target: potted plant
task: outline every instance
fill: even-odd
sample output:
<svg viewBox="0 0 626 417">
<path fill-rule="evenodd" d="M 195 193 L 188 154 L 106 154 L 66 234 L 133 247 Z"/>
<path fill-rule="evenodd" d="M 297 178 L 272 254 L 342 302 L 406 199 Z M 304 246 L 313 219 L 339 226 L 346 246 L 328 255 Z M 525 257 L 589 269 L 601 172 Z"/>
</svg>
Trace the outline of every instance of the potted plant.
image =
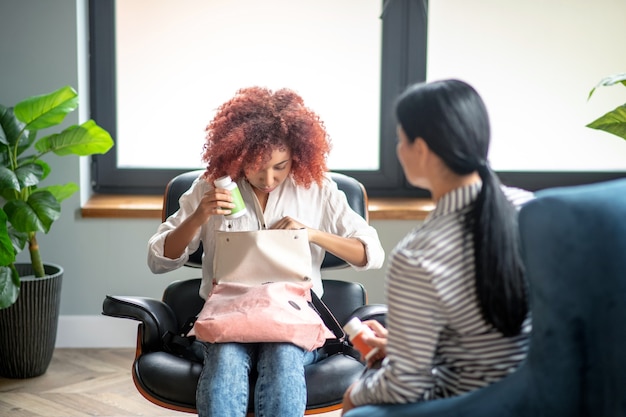
<svg viewBox="0 0 626 417">
<path fill-rule="evenodd" d="M 68 127 L 60 132 L 37 138 L 38 131 L 59 125 L 78 105 L 78 94 L 73 88 L 66 86 L 51 93 L 30 97 L 11 108 L 0 104 L 0 328 L 0 375 L 11 377 L 30 377 L 45 372 L 52 355 L 56 334 L 56 322 L 58 318 L 58 301 L 48 299 L 60 295 L 60 285 L 63 269 L 57 265 L 43 263 L 37 239 L 37 232 L 48 233 L 54 221 L 60 217 L 61 211 L 60 203 L 78 190 L 76 183 L 45 185 L 39 183 L 50 174 L 51 168 L 41 157 L 54 153 L 59 156 L 73 155 L 84 156 L 106 152 L 114 145 L 110 134 L 91 120 L 81 124 Z M 21 358 L 22 351 L 43 357 L 42 363 L 29 369 L 4 369 L 5 364 L 20 368 L 19 362 L 33 362 L 36 358 Z M 20 303 L 26 294 L 26 282 L 48 289 L 56 295 L 48 295 L 38 290 L 27 291 L 34 299 Z M 44 315 L 51 316 L 54 322 L 40 329 L 34 328 L 43 318 L 34 317 L 36 310 L 41 310 Z M 28 245 L 31 264 L 17 264 L 16 257 Z M 27 352 L 41 344 L 49 344 L 50 353 Z M 42 336 L 45 340 L 28 340 L 32 336 Z M 58 277 L 57 283 L 51 284 L 47 280 Z M 16 334 L 24 330 L 26 334 Z M 18 349 L 19 342 L 24 344 Z"/>
<path fill-rule="evenodd" d="M 626 102 L 613 110 L 608 112 L 594 121 L 588 124 L 587 127 L 605 131 L 618 136 L 626 140 Z M 617 84 L 621 84 L 626 86 L 626 72 L 603 78 L 590 92 L 588 96 L 589 100 L 597 88 L 603 86 L 611 86 Z"/>
</svg>

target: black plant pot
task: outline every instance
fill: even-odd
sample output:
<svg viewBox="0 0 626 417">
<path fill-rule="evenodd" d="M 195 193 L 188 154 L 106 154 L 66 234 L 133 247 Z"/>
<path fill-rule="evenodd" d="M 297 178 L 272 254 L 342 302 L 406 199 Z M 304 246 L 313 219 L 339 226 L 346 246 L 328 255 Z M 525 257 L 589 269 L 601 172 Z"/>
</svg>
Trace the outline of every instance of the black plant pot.
<svg viewBox="0 0 626 417">
<path fill-rule="evenodd" d="M 29 378 L 39 376 L 46 372 L 53 355 L 57 332 L 63 271 L 62 267 L 52 264 L 43 265 L 47 276 L 42 278 L 34 278 L 31 264 L 15 264 L 16 268 L 22 278 L 20 293 L 16 303 L 5 309 L 0 309 L 0 376 L 8 378 Z"/>
</svg>

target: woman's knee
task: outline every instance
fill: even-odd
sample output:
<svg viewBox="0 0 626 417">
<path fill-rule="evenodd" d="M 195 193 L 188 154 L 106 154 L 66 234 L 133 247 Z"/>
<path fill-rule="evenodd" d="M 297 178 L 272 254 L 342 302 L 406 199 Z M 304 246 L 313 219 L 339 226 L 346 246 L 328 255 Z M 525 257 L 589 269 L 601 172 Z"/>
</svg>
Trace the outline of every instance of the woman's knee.
<svg viewBox="0 0 626 417">
<path fill-rule="evenodd" d="M 253 359 L 254 353 L 253 346 L 248 344 L 232 343 L 221 343 L 215 344 L 209 343 L 205 343 L 204 362 L 204 367 L 213 369 L 216 372 L 224 371 L 229 372 L 237 372 L 237 368 L 242 372 L 249 373 Z"/>
<path fill-rule="evenodd" d="M 266 366 L 270 364 L 272 368 L 276 370 L 283 369 L 298 369 L 300 364 L 302 367 L 304 364 L 305 358 L 308 352 L 297 346 L 289 343 L 265 343 L 260 345 L 259 350 L 259 367 Z"/>
</svg>

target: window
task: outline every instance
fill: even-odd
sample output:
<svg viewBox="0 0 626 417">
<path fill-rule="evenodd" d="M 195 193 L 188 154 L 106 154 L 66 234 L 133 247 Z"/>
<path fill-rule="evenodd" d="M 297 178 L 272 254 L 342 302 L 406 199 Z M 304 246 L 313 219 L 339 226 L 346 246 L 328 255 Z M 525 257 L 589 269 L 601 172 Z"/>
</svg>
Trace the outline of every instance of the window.
<svg viewBox="0 0 626 417">
<path fill-rule="evenodd" d="M 315 101 L 299 89 L 308 105 L 321 114 L 333 139 L 333 150 L 329 162 L 330 168 L 354 176 L 365 184 L 370 195 L 428 195 L 407 185 L 395 155 L 395 124 L 389 113 L 396 95 L 408 84 L 425 79 L 425 2 L 404 0 L 380 2 L 374 24 L 379 26 L 377 37 L 368 39 L 367 45 L 354 44 L 374 58 L 368 66 L 378 82 L 365 81 L 360 90 L 371 89 L 370 94 L 378 104 L 356 115 L 349 112 L 351 106 L 363 101 L 346 87 L 359 87 L 359 79 L 364 71 L 357 68 L 348 73 L 339 68 L 334 69 L 334 75 L 343 79 L 344 87 L 331 101 L 340 102 L 333 112 L 344 117 L 349 131 L 339 133 L 342 138 L 350 134 L 360 139 L 341 151 L 353 156 L 355 149 L 375 158 L 350 158 L 362 166 L 347 165 L 338 158 L 333 159 L 335 152 L 346 141 L 338 141 L 335 135 L 337 128 L 331 126 Z M 111 132 L 116 142 L 114 151 L 94 157 L 93 178 L 95 191 L 103 193 L 161 194 L 167 181 L 178 173 L 194 168 L 193 163 L 182 167 L 163 162 L 157 167 L 141 165 L 123 155 L 136 155 L 148 146 L 133 138 L 146 134 L 139 122 L 134 127 L 131 118 L 140 113 L 131 96 L 125 96 L 127 89 L 141 89 L 137 82 L 119 71 L 130 71 L 118 62 L 134 52 L 126 44 L 116 45 L 116 29 L 120 32 L 133 27 L 119 21 L 114 0 L 92 0 L 90 4 L 92 117 Z M 141 59 L 151 62 L 151 55 L 164 55 L 175 61 L 189 57 L 175 48 L 176 42 L 166 38 L 157 40 L 161 50 L 149 44 L 145 45 Z M 337 10 L 341 3 L 329 1 L 333 8 L 318 17 L 319 21 L 308 29 L 318 29 L 315 35 L 322 43 L 320 31 L 328 30 L 328 17 L 349 16 L 350 11 Z M 157 124 L 168 117 L 168 106 L 176 105 L 177 97 L 170 96 L 163 99 L 162 113 L 143 116 L 150 123 Z M 144 9 L 134 20 L 141 18 L 150 21 L 157 17 L 154 10 Z M 306 2 L 274 1 L 286 7 L 296 4 L 301 9 Z M 256 23 L 252 20 L 245 24 L 250 12 L 239 19 L 238 24 L 247 27 Z M 234 93 L 234 89 L 244 86 L 247 81 L 232 89 L 216 102 L 221 103 Z M 172 95 L 175 88 L 166 85 L 153 87 Z M 125 15 L 132 15 L 132 1 L 118 6 L 126 8 Z M 202 146 L 197 146 L 184 152 L 199 156 Z M 364 9 L 364 1 L 359 0 L 352 2 L 342 2 Z M 177 139 L 171 135 L 167 147 L 177 146 Z M 186 19 L 187 31 L 193 30 L 193 19 Z M 169 12 L 167 23 L 176 24 L 176 18 Z M 350 53 L 349 45 L 344 45 L 339 54 Z M 198 130 L 202 135 L 209 118 L 205 118 L 204 123 Z M 187 70 L 182 65 L 179 69 L 183 78 Z M 313 9 L 303 13 L 310 20 Z M 253 31 L 259 37 L 272 35 Z M 248 7 L 263 4 L 254 0 Z M 308 2 L 322 8 L 322 2 Z M 265 46 L 273 43 L 265 37 Z M 129 108 L 133 109 L 131 117 L 127 116 Z M 245 79 L 243 72 L 236 79 Z M 359 122 L 358 117 L 364 118 L 366 122 Z M 407 51 L 421 51 L 410 55 Z M 330 62 L 326 65 L 332 69 L 334 65 Z M 181 7 L 181 3 L 169 3 Z M 182 4 L 188 8 L 190 2 Z"/>
<path fill-rule="evenodd" d="M 332 138 L 333 148 L 329 156 L 329 166 L 335 170 L 375 170 L 379 168 L 378 150 L 380 98 L 381 0 L 299 0 L 233 0 L 226 2 L 199 0 L 185 0 L 183 4 L 170 1 L 135 0 L 115 2 L 116 53 L 117 164 L 118 168 L 198 168 L 203 166 L 200 156 L 205 134 L 204 130 L 218 106 L 231 98 L 235 91 L 245 86 L 262 85 L 276 90 L 285 87 L 296 89 L 308 105 L 320 114 Z M 353 138 L 358 138 L 360 147 L 369 151 L 354 159 Z"/>
<path fill-rule="evenodd" d="M 467 80 L 483 95 L 490 112 L 493 130 L 491 161 L 504 183 L 534 190 L 548 187 L 586 183 L 622 177 L 626 174 L 626 147 L 618 138 L 583 127 L 595 117 L 579 109 L 607 111 L 613 107 L 600 96 L 612 93 L 599 90 L 589 104 L 585 94 L 601 77 L 625 70 L 626 63 L 621 55 L 603 52 L 595 46 L 626 36 L 626 29 L 617 22 L 610 24 L 607 19 L 617 19 L 626 12 L 626 6 L 607 0 L 598 0 L 605 5 L 582 3 L 575 7 L 557 4 L 548 7 L 540 0 L 521 2 L 468 2 L 457 0 L 430 3 L 426 0 L 383 0 L 381 4 L 380 50 L 371 49 L 380 59 L 379 109 L 373 117 L 380 125 L 370 150 L 357 141 L 351 148 L 379 158 L 365 167 L 338 166 L 331 168 L 355 177 L 364 183 L 371 197 L 424 196 L 428 194 L 407 184 L 395 155 L 395 125 L 391 111 L 394 99 L 409 84 L 427 79 L 455 77 Z M 126 82 L 118 74 L 117 57 L 125 48 L 116 45 L 116 23 L 115 0 L 90 0 L 91 98 L 92 117 L 111 132 L 117 143 L 124 117 L 118 114 L 119 82 Z M 171 177 L 190 168 L 162 167 L 139 167 L 116 156 L 123 143 L 118 143 L 114 151 L 94 157 L 93 178 L 96 193 L 160 194 Z M 155 53 L 176 57 L 170 47 Z M 566 154 L 580 157 L 571 163 L 564 158 Z M 318 112 L 318 107 L 303 94 L 306 102 Z M 580 101 L 570 92 L 576 88 L 580 90 Z M 153 124 L 168 115 L 154 115 Z M 150 20 L 153 14 L 146 12 L 141 16 Z M 284 0 L 284 7 L 298 3 Z M 354 97 L 337 94 L 347 101 Z M 542 35 L 549 32 L 554 34 L 549 38 Z M 619 35 L 608 30 L 622 30 Z"/>
</svg>

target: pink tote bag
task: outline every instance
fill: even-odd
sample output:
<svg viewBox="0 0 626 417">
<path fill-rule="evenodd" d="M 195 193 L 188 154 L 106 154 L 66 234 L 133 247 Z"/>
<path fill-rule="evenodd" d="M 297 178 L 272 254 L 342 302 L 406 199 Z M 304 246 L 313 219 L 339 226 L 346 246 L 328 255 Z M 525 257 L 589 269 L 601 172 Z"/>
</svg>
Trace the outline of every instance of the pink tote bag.
<svg viewBox="0 0 626 417">
<path fill-rule="evenodd" d="M 194 325 L 193 332 L 199 340 L 215 343 L 234 342 L 246 343 L 263 342 L 289 342 L 311 351 L 324 345 L 325 341 L 334 337 L 317 312 L 310 304 L 312 283 L 309 277 L 311 269 L 311 256 L 306 230 L 261 230 L 249 232 L 218 232 L 214 262 L 214 285 Z"/>
</svg>

